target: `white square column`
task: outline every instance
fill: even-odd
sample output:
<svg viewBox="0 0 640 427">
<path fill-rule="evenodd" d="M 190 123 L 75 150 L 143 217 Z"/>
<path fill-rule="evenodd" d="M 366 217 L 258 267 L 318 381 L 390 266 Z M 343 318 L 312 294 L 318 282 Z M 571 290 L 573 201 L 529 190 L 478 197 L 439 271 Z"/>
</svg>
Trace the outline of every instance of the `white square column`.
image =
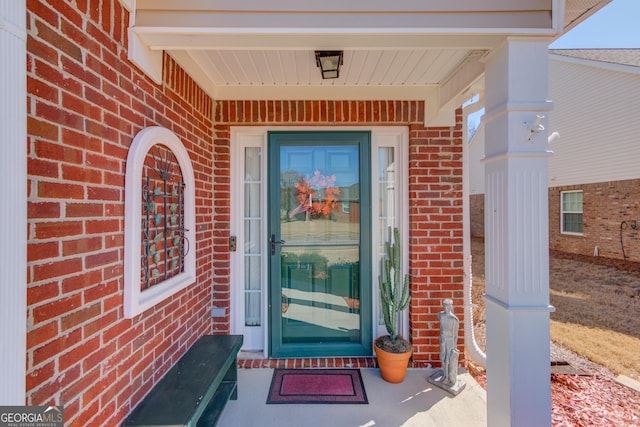
<svg viewBox="0 0 640 427">
<path fill-rule="evenodd" d="M 485 205 L 487 388 L 488 426 L 551 426 L 550 359 L 549 302 L 548 219 L 548 156 L 546 124 L 551 105 L 547 100 L 548 76 L 547 39 L 530 37 L 509 39 L 488 56 L 485 66 Z"/>
<path fill-rule="evenodd" d="M 0 331 L 2 343 L 0 350 L 0 405 L 25 405 L 26 361 L 27 305 L 26 299 L 27 267 L 27 141 L 26 100 L 27 96 L 26 81 L 26 0 L 1 0 L 0 5 L 0 90 L 0 172 L 0 237 Z"/>
</svg>

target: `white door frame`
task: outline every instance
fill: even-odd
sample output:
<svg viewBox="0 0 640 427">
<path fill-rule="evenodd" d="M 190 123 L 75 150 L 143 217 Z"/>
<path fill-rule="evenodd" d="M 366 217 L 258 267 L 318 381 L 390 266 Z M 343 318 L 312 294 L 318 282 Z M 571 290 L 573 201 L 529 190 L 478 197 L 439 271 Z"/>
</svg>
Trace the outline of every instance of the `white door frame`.
<svg viewBox="0 0 640 427">
<path fill-rule="evenodd" d="M 400 191 L 395 201 L 395 221 L 401 231 L 405 269 L 408 272 L 408 166 L 408 127 L 399 126 L 387 127 L 320 126 L 306 127 L 257 127 L 240 126 L 231 128 L 231 212 L 230 235 L 236 237 L 238 249 L 230 254 L 231 312 L 231 333 L 244 335 L 243 350 L 261 352 L 264 358 L 268 356 L 268 266 L 267 223 L 268 203 L 266 196 L 268 174 L 267 153 L 268 134 L 269 130 L 288 131 L 329 131 L 344 130 L 371 131 L 371 165 L 372 183 L 378 182 L 379 148 L 384 147 L 393 147 L 398 166 L 395 171 L 396 181 Z M 244 192 L 244 151 L 246 147 L 259 147 L 261 151 L 261 191 L 260 211 L 262 215 L 260 230 L 261 240 L 260 244 L 262 279 L 261 327 L 248 327 L 244 325 Z M 372 253 L 374 257 L 372 264 L 372 302 L 374 306 L 372 312 L 373 337 L 387 334 L 385 327 L 379 321 L 377 277 L 379 273 L 378 250 L 381 246 L 379 233 L 372 232 Z M 376 225 L 379 217 L 379 207 L 375 200 L 379 200 L 379 185 L 372 185 L 372 227 Z M 405 338 L 409 336 L 408 312 L 405 311 L 400 323 L 400 332 Z"/>
</svg>

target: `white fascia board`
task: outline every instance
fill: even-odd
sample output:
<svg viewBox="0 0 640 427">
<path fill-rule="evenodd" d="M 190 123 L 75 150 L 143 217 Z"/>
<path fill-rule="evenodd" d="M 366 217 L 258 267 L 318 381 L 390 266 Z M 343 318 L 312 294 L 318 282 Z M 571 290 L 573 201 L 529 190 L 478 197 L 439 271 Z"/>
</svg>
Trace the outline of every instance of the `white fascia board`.
<svg viewBox="0 0 640 427">
<path fill-rule="evenodd" d="M 465 60 L 463 64 L 454 71 L 444 83 L 439 86 L 436 96 L 425 100 L 425 126 L 455 126 L 455 112 L 466 100 L 472 96 L 471 92 L 475 90 L 477 82 L 481 80 L 484 73 L 483 58 L 487 52 L 478 51 L 473 53 Z"/>
<path fill-rule="evenodd" d="M 162 84 L 162 50 L 153 50 L 139 38 L 133 27 L 128 28 L 128 59 L 141 69 L 146 74 L 157 84 Z"/>
<path fill-rule="evenodd" d="M 359 15 L 353 14 L 345 16 L 338 14 L 311 15 L 285 14 L 255 14 L 248 18 L 241 14 L 199 14 L 194 12 L 172 15 L 163 15 L 157 11 L 140 14 L 139 9 L 137 24 L 144 27 L 177 28 L 206 28 L 259 30 L 261 32 L 268 30 L 292 30 L 298 32 L 306 29 L 339 32 L 358 30 L 369 32 L 395 32 L 403 29 L 408 32 L 453 33 L 490 33 L 507 34 L 515 30 L 526 34 L 544 30 L 555 32 L 549 11 L 541 12 L 537 15 L 517 14 L 517 16 L 493 15 L 487 16 L 482 14 L 448 15 L 433 14 L 399 15 L 399 18 L 391 19 L 396 15 Z"/>
<path fill-rule="evenodd" d="M 121 4 L 127 11 L 131 13 L 135 11 L 136 5 L 136 0 L 119 0 Z"/>
<path fill-rule="evenodd" d="M 158 85 L 162 84 L 162 62 L 163 52 L 160 50 L 154 50 L 146 43 L 141 39 L 135 30 L 136 15 L 136 4 L 137 0 L 120 0 L 120 2 L 129 13 L 128 43 L 127 56 L 129 60 L 137 66 L 154 81 Z"/>
<path fill-rule="evenodd" d="M 483 58 L 487 52 L 479 51 L 470 54 L 460 66 L 440 85 L 439 96 L 439 108 L 443 108 L 454 100 L 467 92 L 484 74 L 484 67 Z M 457 100 L 455 104 L 461 104 Z"/>
<path fill-rule="evenodd" d="M 456 0 L 445 2 L 438 0 L 401 0 L 393 2 L 386 0 L 358 0 L 345 2 L 344 0 L 325 0 L 321 2 L 296 2 L 293 9 L 291 0 L 271 0 L 267 2 L 260 0 L 237 0 L 233 2 L 226 0 L 183 0 L 179 2 L 172 0 L 138 0 L 140 9 L 150 9 L 175 10 L 192 9 L 208 11 L 236 11 L 253 12 L 258 10 L 272 12 L 288 12 L 292 11 L 303 12 L 379 12 L 446 12 L 517 11 L 538 10 L 549 6 L 545 0 L 523 0 L 516 2 L 509 0 L 485 0 L 481 2 L 474 0 Z"/>
<path fill-rule="evenodd" d="M 397 28 L 447 30 L 454 29 L 480 30 L 489 29 L 493 32 L 501 32 L 508 28 L 552 29 L 552 18 L 549 0 L 545 0 L 543 5 L 536 5 L 527 9 L 515 9 L 508 7 L 489 9 L 485 7 L 483 2 L 477 2 L 474 8 L 455 9 L 445 8 L 445 10 L 420 8 L 416 10 L 398 8 L 396 3 L 390 2 L 385 11 L 371 10 L 365 7 L 355 8 L 348 10 L 302 10 L 302 8 L 289 6 L 281 9 L 257 6 L 251 10 L 243 10 L 235 7 L 235 2 L 225 2 L 229 7 L 194 6 L 180 2 L 172 2 L 173 8 L 154 3 L 148 7 L 139 2 L 137 10 L 137 23 L 143 26 L 178 27 L 259 28 L 311 28 L 336 29 L 365 28 L 383 30 Z M 510 3 L 523 6 L 523 0 Z M 271 2 L 262 2 L 268 6 Z M 346 6 L 352 2 L 343 2 Z"/>
<path fill-rule="evenodd" d="M 253 50 L 272 49 L 323 49 L 338 48 L 342 50 L 369 49 L 448 49 L 492 49 L 508 36 L 518 35 L 523 36 L 543 36 L 550 37 L 554 35 L 554 29 L 533 29 L 511 28 L 499 32 L 494 29 L 481 29 L 455 28 L 443 30 L 400 28 L 389 29 L 371 28 L 356 29 L 316 28 L 230 28 L 157 27 L 136 26 L 131 28 L 142 42 L 154 50 L 201 49 Z"/>
<path fill-rule="evenodd" d="M 557 35 L 562 34 L 564 30 L 565 12 L 565 0 L 552 0 L 552 27 L 555 31 Z"/>
<path fill-rule="evenodd" d="M 371 49 L 491 49 L 503 40 L 504 36 L 493 33 L 477 34 L 412 32 L 402 28 L 395 32 L 382 32 L 378 29 L 369 31 L 355 30 L 347 32 L 343 30 L 303 29 L 251 29 L 181 28 L 144 27 L 137 26 L 132 29 L 142 42 L 154 50 L 205 50 L 209 49 L 228 50 L 289 50 L 329 49 L 334 48 L 342 50 Z"/>
<path fill-rule="evenodd" d="M 436 110 L 432 107 L 434 103 L 431 100 L 427 99 L 425 101 L 425 110 L 424 127 L 451 127 L 456 125 L 455 117 L 455 107 L 449 108 L 444 108 Z"/>
</svg>

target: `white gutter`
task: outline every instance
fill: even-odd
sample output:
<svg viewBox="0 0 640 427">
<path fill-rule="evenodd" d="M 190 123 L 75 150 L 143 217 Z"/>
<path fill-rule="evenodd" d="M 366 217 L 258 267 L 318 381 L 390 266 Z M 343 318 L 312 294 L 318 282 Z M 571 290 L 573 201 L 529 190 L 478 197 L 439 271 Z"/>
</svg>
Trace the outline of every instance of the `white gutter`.
<svg viewBox="0 0 640 427">
<path fill-rule="evenodd" d="M 470 236 L 469 179 L 470 172 L 469 157 L 469 144 L 467 140 L 467 120 L 469 115 L 484 108 L 483 97 L 481 94 L 478 101 L 463 108 L 463 233 L 464 279 L 464 343 L 466 353 L 471 360 L 478 365 L 486 369 L 486 355 L 479 347 L 476 341 L 473 326 L 473 309 L 475 305 L 472 301 L 472 275 L 471 270 L 472 262 Z"/>
</svg>

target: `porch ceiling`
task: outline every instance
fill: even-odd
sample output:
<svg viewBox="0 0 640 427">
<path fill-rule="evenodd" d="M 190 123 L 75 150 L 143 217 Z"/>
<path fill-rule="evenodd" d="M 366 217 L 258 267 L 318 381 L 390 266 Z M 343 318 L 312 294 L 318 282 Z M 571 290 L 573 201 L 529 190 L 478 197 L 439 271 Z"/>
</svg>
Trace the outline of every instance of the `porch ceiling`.
<svg viewBox="0 0 640 427">
<path fill-rule="evenodd" d="M 459 105 L 462 99 L 482 90 L 483 56 L 497 46 L 508 36 L 540 36 L 550 40 L 583 20 L 611 0 L 565 0 L 527 0 L 515 2 L 509 0 L 452 0 L 445 2 L 438 0 L 325 0 L 322 4 L 284 0 L 180 0 L 122 0 L 135 6 L 130 35 L 130 58 L 157 81 L 161 80 L 161 53 L 166 50 L 214 99 L 346 99 L 434 99 L 433 115 L 448 107 Z M 338 79 L 322 80 L 315 63 L 314 50 L 344 50 L 344 64 Z"/>
</svg>

